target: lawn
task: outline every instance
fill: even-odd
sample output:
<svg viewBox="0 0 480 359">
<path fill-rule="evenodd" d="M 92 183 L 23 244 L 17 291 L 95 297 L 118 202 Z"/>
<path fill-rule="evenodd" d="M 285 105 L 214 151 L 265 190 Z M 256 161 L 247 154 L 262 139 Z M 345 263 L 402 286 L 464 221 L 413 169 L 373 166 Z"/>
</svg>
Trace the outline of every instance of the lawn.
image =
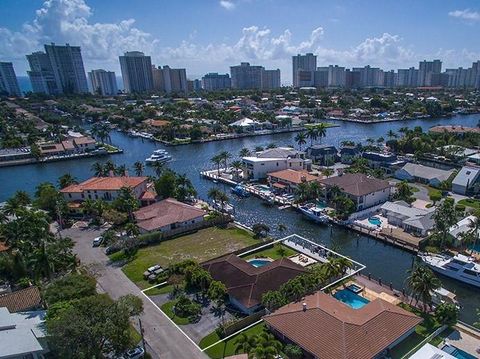
<svg viewBox="0 0 480 359">
<path fill-rule="evenodd" d="M 417 188 L 418 187 L 413 186 L 409 186 L 410 190 L 414 193 L 418 192 L 421 190 Z"/>
<path fill-rule="evenodd" d="M 142 288 L 146 288 L 151 285 L 143 277 L 143 273 L 147 268 L 156 264 L 166 267 L 174 263 L 188 259 L 192 259 L 200 262 L 258 243 L 248 231 L 238 228 L 232 228 L 224 229 L 216 227 L 210 227 L 188 235 L 165 241 L 155 245 L 139 249 L 133 260 L 124 265 L 122 269 L 129 279 Z"/>
<path fill-rule="evenodd" d="M 427 186 L 428 192 L 429 197 L 436 194 L 436 195 L 441 197 L 442 195 L 442 191 L 438 189 L 434 188 L 430 186 Z"/>
<path fill-rule="evenodd" d="M 216 345 L 205 351 L 208 356 L 213 359 L 220 359 L 226 357 L 231 356 L 235 354 L 235 342 L 237 335 L 227 340 Z M 200 348 L 205 348 L 213 344 L 221 339 L 215 331 L 214 331 L 202 339 L 199 344 Z M 261 333 L 265 329 L 265 324 L 262 322 L 242 332 L 248 335 L 256 335 Z"/>
<path fill-rule="evenodd" d="M 322 123 L 324 124 L 326 128 L 337 127 L 341 127 L 339 126 L 341 125 L 328 122 L 321 122 L 317 123 L 307 124 L 306 123 L 305 128 L 314 127 L 318 127 L 319 124 Z"/>
<path fill-rule="evenodd" d="M 178 325 L 185 325 L 190 323 L 189 319 L 187 318 L 180 317 L 174 314 L 173 307 L 175 303 L 175 301 L 169 301 L 161 306 L 161 310 L 171 319 Z"/>
<path fill-rule="evenodd" d="M 463 199 L 458 202 L 458 204 L 459 204 L 476 209 L 480 209 L 480 200 L 468 198 L 467 199 Z"/>
<path fill-rule="evenodd" d="M 258 258 L 270 258 L 275 260 L 284 257 L 288 257 L 299 253 L 290 248 L 281 244 L 276 244 L 269 248 L 268 247 L 264 249 L 250 254 L 244 257 L 244 259 L 249 259 L 257 257 Z M 282 248 L 284 252 L 282 254 L 281 250 Z"/>
</svg>

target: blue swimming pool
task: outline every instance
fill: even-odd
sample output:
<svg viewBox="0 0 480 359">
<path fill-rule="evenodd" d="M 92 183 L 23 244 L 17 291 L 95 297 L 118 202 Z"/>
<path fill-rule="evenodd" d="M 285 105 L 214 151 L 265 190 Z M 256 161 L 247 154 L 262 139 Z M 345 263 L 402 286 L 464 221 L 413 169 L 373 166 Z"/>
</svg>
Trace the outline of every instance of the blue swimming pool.
<svg viewBox="0 0 480 359">
<path fill-rule="evenodd" d="M 368 219 L 369 223 L 377 226 L 380 226 L 382 222 L 381 222 L 380 218 L 376 217 L 371 217 L 369 218 Z"/>
<path fill-rule="evenodd" d="M 477 357 L 470 354 L 454 346 L 447 344 L 441 349 L 445 352 L 459 359 L 476 359 Z"/>
<path fill-rule="evenodd" d="M 359 309 L 361 308 L 370 302 L 369 300 L 355 293 L 348 289 L 343 289 L 338 291 L 333 295 L 337 300 L 338 300 L 355 309 Z"/>
<path fill-rule="evenodd" d="M 252 260 L 248 260 L 248 263 L 255 267 L 261 267 L 267 265 L 267 264 L 271 263 L 271 261 L 267 259 L 250 259 Z"/>
</svg>

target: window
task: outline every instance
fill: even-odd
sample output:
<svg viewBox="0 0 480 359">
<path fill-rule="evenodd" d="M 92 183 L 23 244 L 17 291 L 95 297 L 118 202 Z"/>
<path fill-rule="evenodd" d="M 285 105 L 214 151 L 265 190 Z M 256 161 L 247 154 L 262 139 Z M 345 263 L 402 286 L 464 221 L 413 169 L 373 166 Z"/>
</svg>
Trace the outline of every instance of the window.
<svg viewBox="0 0 480 359">
<path fill-rule="evenodd" d="M 70 192 L 68 195 L 69 198 L 72 198 L 72 196 Z"/>
</svg>

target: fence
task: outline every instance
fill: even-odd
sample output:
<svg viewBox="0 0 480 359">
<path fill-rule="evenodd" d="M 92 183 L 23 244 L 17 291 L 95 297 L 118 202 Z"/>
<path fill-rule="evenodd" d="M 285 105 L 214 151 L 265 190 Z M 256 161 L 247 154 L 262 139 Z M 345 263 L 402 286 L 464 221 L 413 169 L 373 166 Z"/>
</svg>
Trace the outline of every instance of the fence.
<svg viewBox="0 0 480 359">
<path fill-rule="evenodd" d="M 371 207 L 367 208 L 357 212 L 352 213 L 349 217 L 348 219 L 350 220 L 354 220 L 370 216 L 372 214 L 378 211 L 383 204 L 384 203 Z"/>
<path fill-rule="evenodd" d="M 224 327 L 223 336 L 225 337 L 235 333 L 248 326 L 258 321 L 266 314 L 266 310 L 264 309 L 260 311 L 227 325 Z"/>
</svg>

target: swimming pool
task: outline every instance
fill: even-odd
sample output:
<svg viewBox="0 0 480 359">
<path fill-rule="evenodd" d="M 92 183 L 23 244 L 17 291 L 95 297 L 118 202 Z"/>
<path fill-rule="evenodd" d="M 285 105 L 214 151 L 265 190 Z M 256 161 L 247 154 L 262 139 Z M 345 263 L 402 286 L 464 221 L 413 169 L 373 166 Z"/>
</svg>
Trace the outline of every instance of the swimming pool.
<svg viewBox="0 0 480 359">
<path fill-rule="evenodd" d="M 361 308 L 370 302 L 369 300 L 347 289 L 343 289 L 338 291 L 333 295 L 337 300 L 338 300 L 353 308 L 354 309 L 359 309 Z"/>
<path fill-rule="evenodd" d="M 381 226 L 381 222 L 380 218 L 376 217 L 372 217 L 368 218 L 369 223 L 377 226 Z"/>
<path fill-rule="evenodd" d="M 459 359 L 476 359 L 477 357 L 470 354 L 452 345 L 448 344 L 447 344 L 441 349 L 445 352 Z"/>
<path fill-rule="evenodd" d="M 248 263 L 257 268 L 260 267 L 262 267 L 272 262 L 268 259 L 252 259 L 247 261 Z"/>
</svg>

